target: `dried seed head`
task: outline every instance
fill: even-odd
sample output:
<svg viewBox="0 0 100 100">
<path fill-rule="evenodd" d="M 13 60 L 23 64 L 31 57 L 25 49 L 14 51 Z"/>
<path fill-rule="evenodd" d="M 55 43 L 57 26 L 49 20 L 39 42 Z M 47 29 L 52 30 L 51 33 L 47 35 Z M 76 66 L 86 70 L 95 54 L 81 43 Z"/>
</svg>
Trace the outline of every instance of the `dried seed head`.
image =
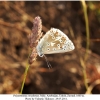
<svg viewBox="0 0 100 100">
<path fill-rule="evenodd" d="M 41 33 L 42 29 L 42 22 L 39 16 L 37 18 L 36 16 L 33 22 L 32 32 L 33 33 L 29 34 L 29 38 L 30 48 L 32 48 L 36 46 L 38 42 L 38 41 L 42 35 L 42 31 Z"/>
<path fill-rule="evenodd" d="M 40 38 L 42 35 L 42 22 L 39 16 L 35 17 L 35 18 L 33 22 L 32 33 L 28 35 L 30 36 L 27 38 L 29 38 L 29 42 L 31 50 L 31 53 L 29 57 L 29 64 L 32 64 L 33 61 L 36 60 L 37 54 L 36 47 Z"/>
</svg>

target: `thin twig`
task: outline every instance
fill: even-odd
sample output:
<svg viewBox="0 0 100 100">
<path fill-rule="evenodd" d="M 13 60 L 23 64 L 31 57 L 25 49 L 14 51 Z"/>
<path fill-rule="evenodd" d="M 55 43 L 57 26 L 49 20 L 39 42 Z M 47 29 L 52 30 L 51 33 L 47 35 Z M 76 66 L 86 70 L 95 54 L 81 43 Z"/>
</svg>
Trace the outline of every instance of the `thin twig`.
<svg viewBox="0 0 100 100">
<path fill-rule="evenodd" d="M 84 0 L 81 0 L 83 8 L 85 20 L 86 28 L 86 41 L 87 39 L 86 44 L 86 48 L 85 59 L 86 61 L 88 54 L 89 46 L 90 42 L 89 44 L 90 39 L 89 28 L 88 18 L 87 11 L 87 9 L 86 4 Z"/>
<path fill-rule="evenodd" d="M 20 94 L 22 94 L 25 82 L 27 74 L 29 67 L 29 65 L 27 65 L 25 70 L 24 77 L 21 88 Z"/>
<path fill-rule="evenodd" d="M 85 62 L 86 62 L 88 56 L 89 44 L 90 39 L 89 41 L 90 38 L 89 31 L 88 16 L 87 13 L 87 9 L 86 4 L 84 0 L 81 0 L 83 8 L 85 20 L 86 28 L 86 38 L 87 36 L 86 41 L 87 39 L 86 44 L 86 52 L 84 57 L 84 61 L 81 57 L 80 60 L 81 64 L 83 68 L 84 81 L 86 89 L 88 89 L 87 79 L 86 68 Z"/>
</svg>

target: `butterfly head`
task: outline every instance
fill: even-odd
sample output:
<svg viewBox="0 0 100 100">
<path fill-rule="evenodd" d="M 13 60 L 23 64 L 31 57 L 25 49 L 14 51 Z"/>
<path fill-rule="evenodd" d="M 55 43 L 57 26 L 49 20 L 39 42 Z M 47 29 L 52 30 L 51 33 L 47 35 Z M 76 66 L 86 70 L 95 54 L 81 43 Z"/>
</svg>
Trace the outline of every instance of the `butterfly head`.
<svg viewBox="0 0 100 100">
<path fill-rule="evenodd" d="M 36 50 L 37 48 L 37 52 L 40 57 L 43 57 L 44 54 L 43 54 L 41 46 L 37 45 Z"/>
</svg>

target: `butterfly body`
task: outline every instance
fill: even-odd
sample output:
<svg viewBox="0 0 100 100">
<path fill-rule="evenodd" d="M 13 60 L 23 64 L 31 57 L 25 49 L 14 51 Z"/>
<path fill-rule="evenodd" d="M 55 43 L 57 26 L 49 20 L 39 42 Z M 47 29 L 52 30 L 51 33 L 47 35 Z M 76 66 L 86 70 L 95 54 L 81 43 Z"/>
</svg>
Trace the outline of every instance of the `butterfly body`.
<svg viewBox="0 0 100 100">
<path fill-rule="evenodd" d="M 61 31 L 60 30 L 55 28 L 52 28 L 47 32 L 46 33 L 39 42 L 37 46 L 37 52 L 40 57 L 43 57 L 44 54 L 47 54 L 60 53 L 68 52 L 74 50 L 75 47 L 74 46 L 72 42 L 67 36 L 68 35 L 66 35 Z"/>
</svg>

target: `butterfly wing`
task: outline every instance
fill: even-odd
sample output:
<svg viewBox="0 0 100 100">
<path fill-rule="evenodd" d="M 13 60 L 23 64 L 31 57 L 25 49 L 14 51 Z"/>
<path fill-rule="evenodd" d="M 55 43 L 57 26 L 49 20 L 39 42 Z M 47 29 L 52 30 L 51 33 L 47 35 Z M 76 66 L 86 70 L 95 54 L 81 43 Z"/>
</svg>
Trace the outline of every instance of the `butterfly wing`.
<svg viewBox="0 0 100 100">
<path fill-rule="evenodd" d="M 45 54 L 62 53 L 66 52 L 71 51 L 75 48 L 73 44 L 69 38 L 61 31 L 59 29 L 51 28 L 43 37 L 40 41 L 38 45 L 38 46 L 40 50 L 39 52 Z"/>
</svg>

